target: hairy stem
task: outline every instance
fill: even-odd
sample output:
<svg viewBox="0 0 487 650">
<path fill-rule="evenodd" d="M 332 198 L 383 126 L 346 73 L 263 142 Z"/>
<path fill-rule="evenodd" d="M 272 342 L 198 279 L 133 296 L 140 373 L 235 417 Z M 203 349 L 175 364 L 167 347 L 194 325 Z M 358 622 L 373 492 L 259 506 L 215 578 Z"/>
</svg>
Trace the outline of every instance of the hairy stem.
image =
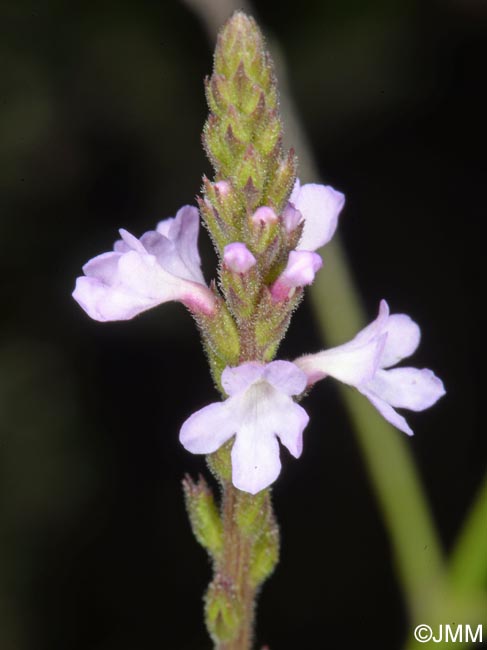
<svg viewBox="0 0 487 650">
<path fill-rule="evenodd" d="M 251 540 L 245 537 L 237 525 L 236 512 L 238 505 L 238 491 L 230 482 L 226 482 L 223 489 L 222 515 L 225 544 L 219 571 L 223 579 L 231 583 L 241 608 L 240 623 L 235 638 L 229 641 L 217 642 L 216 650 L 250 650 L 252 645 L 254 614 L 255 588 L 250 584 L 249 566 L 251 551 Z"/>
</svg>

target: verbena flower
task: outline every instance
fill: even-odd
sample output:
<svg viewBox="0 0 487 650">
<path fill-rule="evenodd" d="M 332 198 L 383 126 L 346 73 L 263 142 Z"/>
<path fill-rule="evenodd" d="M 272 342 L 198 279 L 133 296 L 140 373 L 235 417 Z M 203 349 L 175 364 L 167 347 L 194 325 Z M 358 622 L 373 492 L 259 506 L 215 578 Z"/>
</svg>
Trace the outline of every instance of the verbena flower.
<svg viewBox="0 0 487 650">
<path fill-rule="evenodd" d="M 287 206 L 282 214 L 285 226 L 288 231 L 294 230 L 299 223 L 303 223 L 303 231 L 296 250 L 314 251 L 328 243 L 334 235 L 337 225 L 339 215 L 344 205 L 345 199 L 343 194 L 329 186 L 314 183 L 302 185 L 297 178 Z"/>
<path fill-rule="evenodd" d="M 232 482 L 239 489 L 254 494 L 270 485 L 279 475 L 281 467 L 278 438 L 294 457 L 298 458 L 302 451 L 302 435 L 309 419 L 306 411 L 291 398 L 303 392 L 307 382 L 307 375 L 291 362 L 275 361 L 268 364 L 248 362 L 236 367 L 227 367 L 222 373 L 222 385 L 229 397 L 225 401 L 213 403 L 196 412 L 185 421 L 180 432 L 180 441 L 188 451 L 198 454 L 210 454 L 235 435 L 231 454 L 232 464 Z"/>
<path fill-rule="evenodd" d="M 390 314 L 386 300 L 381 300 L 378 318 L 361 331 L 348 343 L 316 354 L 306 355 L 296 359 L 294 363 L 307 374 L 309 386 L 323 378 L 330 376 L 356 388 L 370 401 L 386 420 L 410 436 L 413 432 L 403 416 L 396 412 L 395 408 L 402 408 L 414 411 L 423 411 L 432 405 L 446 393 L 442 382 L 430 369 L 419 369 L 411 367 L 391 368 L 403 359 L 414 353 L 420 343 L 420 327 L 405 314 Z"/>
<path fill-rule="evenodd" d="M 175 218 L 169 218 L 160 222 L 155 231 L 146 232 L 139 240 L 125 230 L 120 230 L 122 239 L 116 242 L 113 251 L 101 254 L 89 261 L 83 268 L 84 276 L 78 278 L 73 296 L 90 317 L 99 321 L 129 320 L 140 313 L 167 301 L 181 301 L 193 312 L 210 315 L 215 309 L 215 297 L 204 281 L 197 245 L 199 226 L 199 217 L 197 209 L 191 206 L 184 206 L 177 213 Z"/>
</svg>

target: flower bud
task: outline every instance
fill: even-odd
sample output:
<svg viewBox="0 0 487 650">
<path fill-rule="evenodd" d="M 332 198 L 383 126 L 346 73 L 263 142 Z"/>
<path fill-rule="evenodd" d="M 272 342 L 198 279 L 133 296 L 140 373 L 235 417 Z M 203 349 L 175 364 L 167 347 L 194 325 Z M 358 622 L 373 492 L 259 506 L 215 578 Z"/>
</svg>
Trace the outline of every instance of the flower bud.
<svg viewBox="0 0 487 650">
<path fill-rule="evenodd" d="M 205 602 L 206 625 L 211 636 L 215 643 L 232 640 L 238 632 L 240 625 L 242 616 L 241 605 L 238 598 L 232 583 L 221 575 L 217 575 L 211 584 L 206 595 Z"/>
<path fill-rule="evenodd" d="M 276 524 L 272 521 L 268 522 L 261 535 L 254 545 L 252 551 L 252 557 L 249 569 L 249 576 L 254 586 L 257 587 L 263 583 L 273 572 L 277 564 L 279 557 L 279 533 Z"/>
<path fill-rule="evenodd" d="M 316 253 L 308 251 L 291 251 L 286 268 L 273 285 L 271 289 L 272 298 L 276 301 L 286 300 L 292 293 L 293 289 L 311 284 L 314 280 L 316 274 L 323 264 L 321 257 Z"/>
<path fill-rule="evenodd" d="M 263 226 L 272 225 L 277 223 L 278 219 L 277 215 L 272 208 L 265 206 L 260 206 L 254 213 L 251 218 L 253 224 L 256 226 L 265 225 Z"/>
<path fill-rule="evenodd" d="M 224 248 L 224 255 L 223 260 L 226 267 L 234 273 L 243 274 L 247 273 L 256 263 L 256 260 L 254 256 L 248 249 L 245 243 L 235 242 L 228 245 Z"/>
<path fill-rule="evenodd" d="M 202 476 L 200 476 L 198 481 L 194 482 L 189 475 L 183 481 L 183 486 L 186 505 L 193 533 L 200 544 L 215 558 L 220 554 L 223 546 L 223 528 L 221 519 L 211 490 Z"/>
<path fill-rule="evenodd" d="M 268 490 L 262 490 L 254 495 L 239 490 L 235 512 L 235 520 L 239 528 L 246 537 L 255 539 L 260 535 L 262 528 L 267 522 L 270 510 L 269 494 Z"/>
<path fill-rule="evenodd" d="M 221 196 L 228 196 L 231 190 L 231 186 L 229 182 L 224 180 L 220 180 L 222 181 L 215 182 L 213 185 L 214 187 Z"/>
<path fill-rule="evenodd" d="M 291 203 L 287 203 L 287 204 L 283 211 L 282 216 L 283 223 L 287 232 L 289 233 L 293 232 L 302 221 L 303 219 L 301 212 L 294 207 Z"/>
</svg>

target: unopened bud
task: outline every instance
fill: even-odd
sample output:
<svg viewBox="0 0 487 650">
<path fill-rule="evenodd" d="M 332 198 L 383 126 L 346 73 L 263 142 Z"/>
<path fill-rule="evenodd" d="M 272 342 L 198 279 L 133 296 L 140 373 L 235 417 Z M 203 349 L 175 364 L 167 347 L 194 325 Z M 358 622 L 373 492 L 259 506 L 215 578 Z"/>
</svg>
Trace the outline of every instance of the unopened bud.
<svg viewBox="0 0 487 650">
<path fill-rule="evenodd" d="M 186 505 L 193 533 L 200 544 L 214 557 L 218 557 L 223 546 L 223 528 L 221 519 L 211 490 L 202 476 L 200 476 L 198 481 L 194 482 L 189 475 L 183 481 L 183 486 Z"/>
<path fill-rule="evenodd" d="M 252 221 L 256 226 L 261 225 L 272 225 L 277 223 L 278 219 L 277 215 L 272 208 L 265 206 L 260 206 L 254 213 L 251 218 Z"/>
<path fill-rule="evenodd" d="M 282 219 L 287 233 L 293 232 L 302 221 L 303 219 L 301 212 L 295 208 L 292 204 L 288 202 L 282 214 Z"/>
<path fill-rule="evenodd" d="M 222 180 L 217 182 L 213 185 L 218 192 L 221 196 L 226 196 L 230 193 L 231 187 L 230 183 L 228 181 Z"/>
<path fill-rule="evenodd" d="M 254 545 L 252 551 L 252 556 L 249 568 L 250 579 L 255 587 L 261 585 L 273 572 L 277 564 L 279 557 L 279 533 L 277 527 L 274 522 L 269 522 L 259 538 Z"/>
<path fill-rule="evenodd" d="M 295 288 L 305 286 L 311 284 L 314 280 L 316 274 L 323 264 L 321 257 L 316 253 L 308 251 L 291 251 L 286 268 L 273 285 L 271 289 L 272 298 L 276 301 L 281 301 L 287 299 L 292 293 Z"/>
<path fill-rule="evenodd" d="M 242 614 L 241 604 L 238 598 L 232 583 L 227 579 L 221 575 L 217 575 L 211 584 L 206 595 L 205 604 L 206 624 L 209 632 L 215 643 L 232 640 L 237 634 L 240 626 Z"/>
<path fill-rule="evenodd" d="M 257 538 L 261 532 L 263 524 L 269 515 L 269 494 L 268 490 L 263 490 L 254 495 L 245 492 L 239 491 L 235 511 L 235 520 L 240 530 L 249 538 Z"/>
<path fill-rule="evenodd" d="M 234 273 L 245 274 L 256 264 L 256 259 L 244 243 L 235 242 L 226 246 L 224 250 L 224 263 L 227 268 Z"/>
</svg>

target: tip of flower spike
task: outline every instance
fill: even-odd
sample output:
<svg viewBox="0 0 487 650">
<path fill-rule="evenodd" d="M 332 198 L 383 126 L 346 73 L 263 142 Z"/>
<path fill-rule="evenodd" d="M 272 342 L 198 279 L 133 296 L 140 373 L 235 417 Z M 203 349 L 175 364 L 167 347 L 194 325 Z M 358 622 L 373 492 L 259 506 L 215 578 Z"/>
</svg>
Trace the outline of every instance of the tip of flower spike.
<svg viewBox="0 0 487 650">
<path fill-rule="evenodd" d="M 236 10 L 230 17 L 222 28 L 221 36 L 226 36 L 229 32 L 238 33 L 238 32 L 246 34 L 249 30 L 258 30 L 257 25 L 254 19 L 243 11 L 241 10 Z"/>
<path fill-rule="evenodd" d="M 250 16 L 241 11 L 236 11 L 227 21 L 219 33 L 215 55 L 215 72 L 228 77 L 233 76 L 243 61 L 246 69 L 251 67 L 260 58 L 262 62 L 266 59 L 263 36 L 254 19 Z"/>
</svg>

